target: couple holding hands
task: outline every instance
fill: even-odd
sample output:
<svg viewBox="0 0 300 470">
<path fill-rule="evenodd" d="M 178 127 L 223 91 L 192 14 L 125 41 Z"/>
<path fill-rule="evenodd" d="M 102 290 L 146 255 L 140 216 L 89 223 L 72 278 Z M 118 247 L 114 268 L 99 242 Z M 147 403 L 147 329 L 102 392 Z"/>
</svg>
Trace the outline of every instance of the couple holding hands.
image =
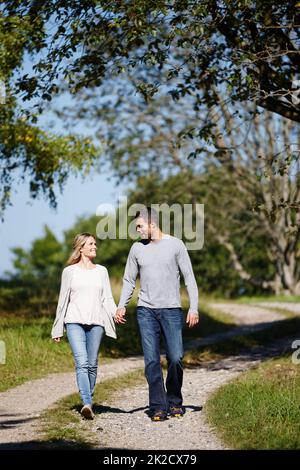
<svg viewBox="0 0 300 470">
<path fill-rule="evenodd" d="M 198 323 L 198 290 L 188 252 L 183 242 L 179 239 L 164 233 L 160 230 L 157 212 L 148 207 L 137 213 L 135 219 L 136 229 L 141 239 L 133 244 L 129 253 L 123 278 L 123 286 L 119 303 L 117 308 L 112 294 L 108 272 L 104 266 L 93 263 L 97 251 L 96 238 L 88 232 L 76 235 L 73 245 L 73 251 L 62 273 L 61 285 L 55 319 L 52 330 L 52 337 L 55 342 L 59 342 L 65 329 L 75 359 L 77 384 L 83 404 L 81 415 L 87 419 L 93 419 L 94 415 L 92 408 L 93 392 L 97 376 L 98 356 L 101 340 L 104 334 L 116 338 L 115 323 L 122 324 L 126 322 L 126 307 L 133 293 L 138 275 L 140 279 L 140 288 L 137 307 L 137 317 L 144 355 L 145 373 L 149 388 L 149 415 L 153 421 L 164 421 L 169 416 L 181 417 L 184 413 L 182 394 L 183 369 L 182 365 L 183 353 L 182 329 L 184 323 L 180 297 L 180 271 L 183 275 L 190 302 L 190 308 L 187 315 L 186 322 L 191 328 Z M 160 343 L 161 335 L 164 340 L 168 370 L 165 385 L 160 362 Z"/>
</svg>

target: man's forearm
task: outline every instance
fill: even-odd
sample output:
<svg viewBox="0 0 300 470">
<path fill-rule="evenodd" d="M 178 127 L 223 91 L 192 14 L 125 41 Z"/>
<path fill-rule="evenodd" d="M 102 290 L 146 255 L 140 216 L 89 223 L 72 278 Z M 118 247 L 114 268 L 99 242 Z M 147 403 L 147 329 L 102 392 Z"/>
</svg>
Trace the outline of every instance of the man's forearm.
<svg viewBox="0 0 300 470">
<path fill-rule="evenodd" d="M 199 296 L 197 284 L 194 275 L 192 275 L 186 281 L 186 287 L 188 292 L 190 304 L 189 312 L 194 313 L 198 312 L 198 296 Z"/>
<path fill-rule="evenodd" d="M 189 312 L 194 313 L 198 312 L 198 288 L 194 274 L 190 258 L 187 251 L 185 247 L 181 251 L 178 259 L 179 263 L 179 267 L 183 275 L 186 288 L 188 292 L 190 304 Z"/>
<path fill-rule="evenodd" d="M 125 279 L 123 279 L 123 286 L 120 299 L 118 306 L 118 308 L 122 307 L 126 307 L 130 300 L 135 287 L 135 282 L 134 284 L 131 282 Z"/>
</svg>

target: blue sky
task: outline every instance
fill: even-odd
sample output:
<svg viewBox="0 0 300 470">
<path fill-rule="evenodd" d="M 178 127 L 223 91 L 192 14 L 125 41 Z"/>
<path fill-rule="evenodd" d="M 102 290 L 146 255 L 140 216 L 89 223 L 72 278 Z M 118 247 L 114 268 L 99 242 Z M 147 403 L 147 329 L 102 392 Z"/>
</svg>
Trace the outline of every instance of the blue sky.
<svg viewBox="0 0 300 470">
<path fill-rule="evenodd" d="M 65 185 L 63 193 L 57 197 L 58 204 L 57 209 L 51 209 L 46 199 L 32 200 L 29 196 L 28 184 L 26 181 L 22 184 L 15 183 L 12 188 L 13 194 L 11 199 L 12 205 L 7 208 L 4 215 L 4 222 L 0 222 L 0 241 L 1 245 L 0 256 L 0 278 L 6 270 L 13 271 L 13 256 L 10 249 L 17 246 L 26 249 L 30 247 L 32 241 L 43 234 L 43 228 L 46 223 L 61 241 L 63 231 L 71 227 L 78 216 L 87 215 L 96 215 L 96 208 L 101 204 L 105 203 L 117 205 L 118 197 L 125 193 L 125 187 L 120 186 L 116 188 L 114 179 L 108 173 L 100 174 L 95 172 L 83 181 L 80 177 L 71 176 Z M 39 117 L 38 124 L 41 128 L 60 135 L 66 133 L 62 128 L 62 122 L 56 118 L 50 107 Z M 72 98 L 69 94 L 65 93 L 53 100 L 52 105 L 57 108 L 72 104 Z M 73 133 L 83 136 L 90 136 L 94 133 L 91 127 L 87 128 L 80 122 L 71 129 Z M 23 73 L 32 74 L 32 63 L 30 57 L 25 54 Z M 22 106 L 31 107 L 34 103 L 34 99 L 30 102 L 22 103 Z M 53 127 L 49 127 L 52 121 Z M 109 176 L 110 181 L 106 180 Z"/>
<path fill-rule="evenodd" d="M 43 234 L 43 228 L 46 223 L 61 241 L 64 230 L 72 226 L 78 216 L 83 215 L 95 215 L 98 204 L 105 203 L 117 205 L 117 200 L 118 196 L 122 195 L 122 189 L 114 187 L 113 180 L 107 182 L 107 175 L 102 175 L 96 174 L 83 181 L 79 178 L 71 177 L 65 187 L 64 193 L 57 198 L 58 206 L 56 210 L 50 208 L 48 202 L 44 200 L 30 200 L 26 182 L 22 185 L 18 186 L 18 190 L 12 198 L 12 206 L 7 209 L 5 213 L 5 219 L 3 223 L 0 222 L 0 241 L 1 245 L 0 270 L 0 277 L 7 270 L 13 270 L 12 262 L 13 256 L 10 251 L 10 248 L 18 246 L 26 249 L 30 247 L 32 241 Z"/>
</svg>

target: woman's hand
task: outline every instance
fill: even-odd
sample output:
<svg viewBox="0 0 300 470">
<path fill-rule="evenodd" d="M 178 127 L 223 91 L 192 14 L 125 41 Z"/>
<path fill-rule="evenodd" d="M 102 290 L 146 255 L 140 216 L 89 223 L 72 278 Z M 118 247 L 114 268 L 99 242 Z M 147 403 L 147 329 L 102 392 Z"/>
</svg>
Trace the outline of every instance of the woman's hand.
<svg viewBox="0 0 300 470">
<path fill-rule="evenodd" d="M 125 307 L 121 307 L 117 309 L 114 319 L 115 321 L 115 323 L 122 324 L 126 323 L 125 314 L 126 316 L 126 309 Z"/>
<path fill-rule="evenodd" d="M 61 337 L 56 337 L 58 338 L 53 338 L 53 341 L 58 343 L 59 342 L 61 341 Z"/>
</svg>

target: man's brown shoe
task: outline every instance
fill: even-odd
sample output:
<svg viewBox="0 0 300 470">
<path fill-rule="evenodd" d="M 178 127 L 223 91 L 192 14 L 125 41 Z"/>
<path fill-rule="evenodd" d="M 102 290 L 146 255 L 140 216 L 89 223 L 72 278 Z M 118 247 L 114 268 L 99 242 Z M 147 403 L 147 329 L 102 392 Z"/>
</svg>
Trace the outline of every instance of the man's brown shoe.
<svg viewBox="0 0 300 470">
<path fill-rule="evenodd" d="M 162 411 L 163 410 L 159 410 L 155 412 L 151 418 L 152 421 L 164 421 L 168 419 L 167 416 L 166 412 Z"/>
<path fill-rule="evenodd" d="M 169 413 L 171 417 L 182 417 L 184 414 L 184 409 L 180 406 L 171 406 L 169 412 Z"/>
</svg>

